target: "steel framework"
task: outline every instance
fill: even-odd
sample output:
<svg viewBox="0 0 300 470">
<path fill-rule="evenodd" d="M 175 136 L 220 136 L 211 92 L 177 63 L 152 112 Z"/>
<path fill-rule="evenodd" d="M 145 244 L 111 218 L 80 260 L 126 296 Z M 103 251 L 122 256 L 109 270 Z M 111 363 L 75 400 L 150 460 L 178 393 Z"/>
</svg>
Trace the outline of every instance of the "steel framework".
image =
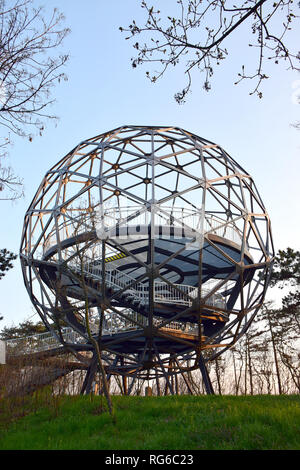
<svg viewBox="0 0 300 470">
<path fill-rule="evenodd" d="M 107 375 L 123 375 L 126 393 L 130 393 L 137 379 L 163 379 L 173 394 L 172 377 L 185 372 L 197 369 L 201 371 L 208 394 L 213 392 L 205 366 L 206 362 L 217 357 L 234 344 L 247 330 L 263 302 L 271 273 L 274 251 L 269 217 L 251 176 L 218 145 L 180 128 L 148 126 L 124 126 L 83 141 L 47 172 L 26 213 L 21 241 L 20 256 L 25 285 L 33 303 L 45 325 L 63 345 L 74 351 L 88 351 L 92 356 L 83 391 L 88 391 L 97 369 L 95 362 L 94 339 L 100 347 Z M 76 333 L 76 341 L 67 341 L 62 330 L 70 326 Z"/>
</svg>

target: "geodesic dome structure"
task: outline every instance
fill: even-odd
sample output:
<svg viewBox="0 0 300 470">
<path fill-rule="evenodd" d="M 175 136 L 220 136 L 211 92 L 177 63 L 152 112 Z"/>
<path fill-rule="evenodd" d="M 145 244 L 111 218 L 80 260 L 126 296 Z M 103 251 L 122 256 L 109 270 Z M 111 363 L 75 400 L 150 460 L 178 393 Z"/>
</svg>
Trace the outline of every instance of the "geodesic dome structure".
<svg viewBox="0 0 300 470">
<path fill-rule="evenodd" d="M 178 127 L 124 126 L 83 141 L 47 172 L 31 203 L 25 216 L 20 255 L 25 284 L 34 305 L 46 326 L 64 343 L 77 350 L 93 351 L 92 337 L 98 340 L 107 373 L 126 375 L 133 378 L 165 376 L 198 367 L 204 350 L 207 358 L 213 358 L 234 344 L 248 328 L 264 300 L 274 255 L 274 251 L 269 217 L 251 176 L 218 145 Z M 63 333 L 64 327 L 69 327 L 77 334 L 65 340 Z"/>
</svg>

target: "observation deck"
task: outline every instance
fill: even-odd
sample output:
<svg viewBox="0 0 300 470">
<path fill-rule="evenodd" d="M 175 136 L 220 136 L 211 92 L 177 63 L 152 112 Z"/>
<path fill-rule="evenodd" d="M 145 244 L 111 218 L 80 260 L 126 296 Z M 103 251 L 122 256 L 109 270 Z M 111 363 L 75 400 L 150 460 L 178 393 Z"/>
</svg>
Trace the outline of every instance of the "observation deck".
<svg viewBox="0 0 300 470">
<path fill-rule="evenodd" d="M 40 184 L 25 215 L 20 250 L 20 258 L 25 286 L 32 302 L 47 329 L 63 344 L 62 329 L 69 326 L 76 337 L 65 341 L 69 346 L 93 356 L 84 387 L 89 388 L 88 384 L 95 371 L 95 343 L 90 337 L 88 325 L 94 325 L 93 336 L 98 342 L 108 372 L 131 377 L 133 381 L 151 375 L 157 379 L 161 376 L 167 379 L 193 360 L 195 369 L 200 367 L 203 377 L 207 376 L 201 351 L 207 349 L 206 359 L 216 357 L 234 344 L 246 331 L 264 301 L 274 258 L 274 250 L 270 220 L 251 175 L 219 145 L 179 127 L 139 126 L 125 125 L 82 141 L 48 170 Z"/>
<path fill-rule="evenodd" d="M 109 299 L 113 309 L 126 309 L 126 318 L 133 318 L 135 314 L 139 315 L 138 328 L 144 328 L 151 309 L 154 320 L 160 318 L 165 322 L 163 327 L 173 331 L 169 326 L 174 316 L 179 316 L 181 326 L 180 331 L 185 330 L 184 325 L 193 325 L 186 330 L 197 331 L 200 313 L 204 337 L 215 335 L 226 323 L 239 293 L 238 276 L 235 271 L 243 250 L 245 264 L 252 264 L 252 259 L 242 238 L 241 232 L 234 221 L 227 221 L 211 214 L 202 215 L 199 211 L 171 207 L 157 210 L 154 215 L 140 207 L 131 206 L 123 209 L 114 208 L 108 209 L 95 221 L 72 218 L 68 223 L 64 222 L 48 235 L 43 247 L 42 260 L 33 262 L 38 268 L 42 279 L 50 288 L 55 290 L 62 305 L 69 311 L 66 315 L 67 322 L 79 332 L 84 330 L 77 316 L 71 312 L 72 302 L 83 301 L 88 294 L 90 308 L 96 307 L 104 296 Z M 105 313 L 107 319 L 114 318 L 114 334 L 132 330 L 126 328 L 124 322 L 118 327 L 118 313 Z M 155 266 L 159 275 L 154 277 L 146 270 L 149 265 Z M 248 269 L 243 283 L 249 282 L 253 275 L 253 269 Z M 199 278 L 199 257 L 200 249 L 202 254 L 202 270 Z M 201 305 L 201 311 L 193 306 L 197 298 Z M 106 248 L 104 258 L 101 245 L 104 239 Z M 58 239 L 59 243 L 51 242 Z"/>
</svg>

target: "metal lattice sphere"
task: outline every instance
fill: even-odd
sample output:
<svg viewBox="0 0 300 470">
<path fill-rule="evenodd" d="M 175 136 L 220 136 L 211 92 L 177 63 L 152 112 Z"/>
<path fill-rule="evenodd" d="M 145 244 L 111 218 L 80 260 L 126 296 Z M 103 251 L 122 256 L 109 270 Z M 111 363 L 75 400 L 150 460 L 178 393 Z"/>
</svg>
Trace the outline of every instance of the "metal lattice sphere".
<svg viewBox="0 0 300 470">
<path fill-rule="evenodd" d="M 182 129 L 174 127 L 124 126 L 83 141 L 48 171 L 34 197 L 25 217 L 20 254 L 25 284 L 31 299 L 46 326 L 66 345 L 78 351 L 94 351 L 92 338 L 98 342 L 107 373 L 153 378 L 199 367 L 199 359 L 204 350 L 206 359 L 213 358 L 233 345 L 247 329 L 263 302 L 269 280 L 274 253 L 269 217 L 251 176 L 219 146 Z"/>
</svg>

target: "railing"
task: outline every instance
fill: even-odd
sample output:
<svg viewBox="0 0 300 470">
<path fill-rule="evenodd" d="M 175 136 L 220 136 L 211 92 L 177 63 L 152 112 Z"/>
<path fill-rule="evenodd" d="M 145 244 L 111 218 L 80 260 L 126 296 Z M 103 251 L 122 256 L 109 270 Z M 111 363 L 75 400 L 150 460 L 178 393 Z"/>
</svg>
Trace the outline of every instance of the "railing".
<svg viewBox="0 0 300 470">
<path fill-rule="evenodd" d="M 148 318 L 142 315 L 137 312 L 130 309 L 122 310 L 122 314 L 127 316 L 125 318 L 117 314 L 116 312 L 106 313 L 103 331 L 103 334 L 113 335 L 121 332 L 125 332 L 131 330 L 137 330 L 146 327 L 148 324 Z M 198 335 L 198 324 L 194 324 L 189 322 L 171 321 L 167 323 L 165 319 L 158 317 L 153 317 L 153 325 L 158 328 L 162 327 L 166 329 L 175 330 L 187 333 L 194 336 Z"/>
<path fill-rule="evenodd" d="M 106 208 L 102 213 L 98 212 L 97 223 L 98 228 L 112 228 L 118 224 L 123 227 L 134 225 L 137 226 L 147 226 L 151 224 L 155 226 L 171 226 L 175 228 L 182 229 L 187 228 L 197 232 L 201 231 L 205 234 L 214 234 L 241 244 L 242 238 L 242 234 L 236 225 L 234 221 L 229 221 L 212 214 L 204 213 L 204 209 L 200 208 L 167 206 L 155 204 L 151 211 L 145 210 L 143 206 L 134 206 Z"/>
<path fill-rule="evenodd" d="M 97 214 L 98 226 L 107 228 L 114 227 L 117 223 L 121 226 L 131 225 L 142 226 L 147 226 L 150 224 L 158 226 L 163 226 L 186 227 L 198 231 L 201 229 L 204 214 L 202 209 L 193 208 L 192 206 L 188 207 L 184 207 L 166 206 L 158 204 L 152 204 L 150 210 L 143 206 L 132 206 L 114 207 L 103 209 L 102 213 L 99 209 Z"/>
<path fill-rule="evenodd" d="M 163 282 L 158 281 L 154 281 L 154 301 L 161 303 L 174 303 L 177 305 L 184 305 L 191 306 L 193 299 L 197 298 L 198 292 L 198 288 L 192 286 L 180 284 L 173 284 L 173 286 Z M 180 293 L 176 288 L 177 286 L 181 291 Z"/>
<path fill-rule="evenodd" d="M 107 287 L 112 287 L 114 290 L 119 289 L 123 289 L 132 284 L 124 293 L 126 296 L 130 296 L 141 304 L 147 304 L 149 299 L 149 286 L 141 282 L 137 282 L 133 277 L 121 271 L 110 262 L 110 269 L 105 269 L 105 282 Z M 178 305 L 191 306 L 193 301 L 198 295 L 198 288 L 193 286 L 181 284 L 174 284 L 170 285 L 160 281 L 154 280 L 154 302 L 169 304 L 169 303 Z M 85 257 L 85 261 L 80 269 L 74 260 L 71 264 L 71 267 L 81 274 L 81 270 L 88 276 L 102 282 L 102 273 L 101 260 L 96 267 L 94 261 Z M 214 293 L 208 297 L 205 303 L 222 309 L 226 309 L 226 300 L 219 293 Z M 202 297 L 206 297 L 210 294 L 210 290 L 202 286 Z"/>
<path fill-rule="evenodd" d="M 205 215 L 204 226 L 204 234 L 213 234 L 231 241 L 235 243 L 240 246 L 242 245 L 242 232 L 238 228 L 233 221 L 227 221 L 218 217 L 214 215 Z"/>
<path fill-rule="evenodd" d="M 56 349 L 62 347 L 62 343 L 56 335 L 50 331 L 49 332 L 41 333 L 20 338 L 16 338 L 5 340 L 6 346 L 6 352 L 8 355 L 29 354 L 35 352 L 40 352 L 48 350 Z M 84 339 L 80 334 L 76 332 L 71 328 L 63 328 L 61 332 L 63 338 L 66 343 L 80 343 L 84 341 Z"/>
<path fill-rule="evenodd" d="M 53 228 L 47 236 L 43 243 L 43 250 L 45 254 L 49 248 L 57 244 L 57 235 L 61 241 L 90 230 L 96 230 L 97 234 L 102 228 L 112 230 L 118 223 L 120 227 L 125 229 L 130 226 L 147 226 L 151 223 L 157 226 L 170 226 L 180 229 L 189 228 L 194 231 L 206 234 L 214 234 L 227 239 L 233 241 L 239 245 L 242 243 L 242 233 L 233 220 L 225 220 L 213 214 L 203 213 L 202 209 L 193 208 L 165 207 L 158 204 L 153 211 L 145 210 L 143 206 L 132 206 L 117 208 L 115 207 L 103 209 L 102 215 L 100 211 L 90 214 L 82 214 L 75 217 L 63 215 L 64 221 Z M 150 221 L 153 213 L 154 220 Z"/>
<path fill-rule="evenodd" d="M 6 355 L 11 356 L 23 355 L 47 351 L 64 347 L 59 337 L 50 331 L 49 332 L 41 333 L 20 338 L 16 338 L 5 340 L 6 350 Z M 122 316 L 114 312 L 105 314 L 104 326 L 102 332 L 102 336 L 110 336 L 134 330 L 142 329 L 148 325 L 148 319 L 144 316 L 136 312 L 129 309 L 122 309 Z M 184 323 L 177 321 L 171 321 L 163 326 L 163 328 L 175 331 L 179 331 L 194 336 L 198 336 L 198 324 Z M 61 330 L 62 337 L 65 343 L 70 344 L 85 344 L 86 340 L 82 335 L 68 327 Z M 165 320 L 158 317 L 153 317 L 153 325 L 159 328 Z M 97 325 L 93 323 L 90 327 L 94 335 L 98 335 Z"/>
</svg>

